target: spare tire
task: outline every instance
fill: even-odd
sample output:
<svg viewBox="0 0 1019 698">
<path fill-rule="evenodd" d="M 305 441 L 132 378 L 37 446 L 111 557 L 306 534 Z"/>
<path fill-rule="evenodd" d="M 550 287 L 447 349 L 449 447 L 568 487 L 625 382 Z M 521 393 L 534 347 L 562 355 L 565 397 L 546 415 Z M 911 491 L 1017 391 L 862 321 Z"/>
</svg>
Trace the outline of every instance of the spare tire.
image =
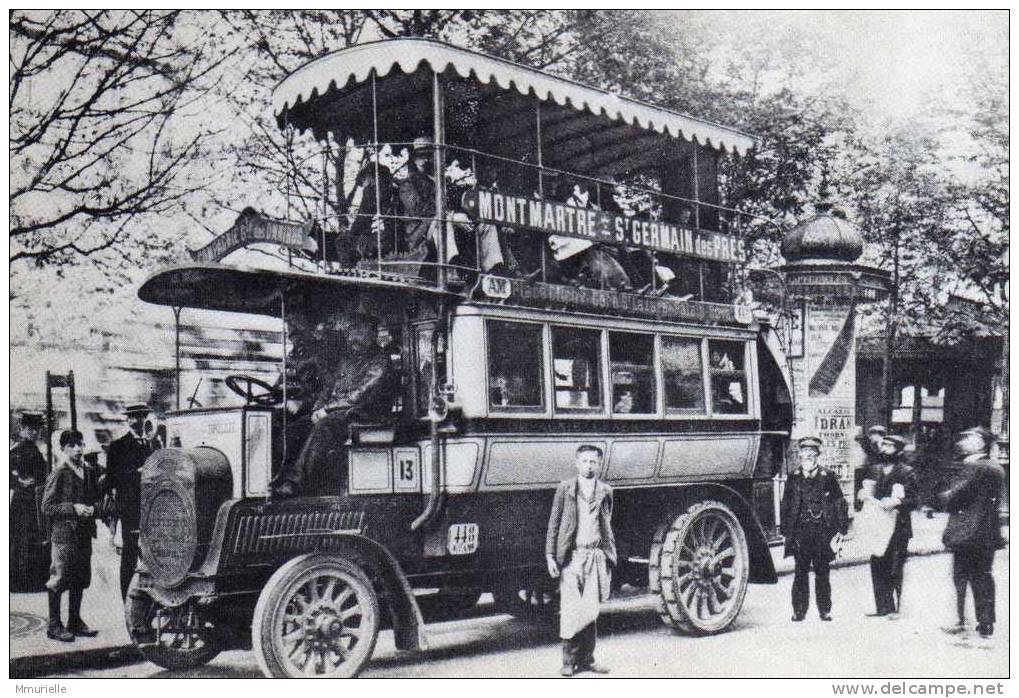
<svg viewBox="0 0 1019 698">
<path fill-rule="evenodd" d="M 219 506 L 232 494 L 232 479 L 230 466 L 225 455 L 214 449 L 202 447 L 191 449 L 162 449 L 152 454 L 143 465 L 141 480 L 140 554 L 149 574 L 160 587 L 169 588 L 178 586 L 190 571 L 203 561 Z"/>
</svg>

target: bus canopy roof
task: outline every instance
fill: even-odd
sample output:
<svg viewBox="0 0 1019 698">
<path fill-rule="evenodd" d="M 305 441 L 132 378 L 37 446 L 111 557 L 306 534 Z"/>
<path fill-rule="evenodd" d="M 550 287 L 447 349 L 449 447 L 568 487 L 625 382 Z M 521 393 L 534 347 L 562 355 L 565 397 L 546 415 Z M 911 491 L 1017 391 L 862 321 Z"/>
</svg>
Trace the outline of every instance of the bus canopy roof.
<svg viewBox="0 0 1019 698">
<path fill-rule="evenodd" d="M 143 301 L 159 305 L 277 316 L 281 316 L 280 296 L 285 292 L 288 299 L 299 294 L 315 303 L 337 302 L 344 305 L 365 302 L 381 307 L 398 307 L 414 296 L 435 298 L 453 295 L 435 288 L 414 285 L 405 278 L 369 271 L 338 275 L 330 275 L 293 270 L 258 269 L 219 264 L 193 264 L 167 268 L 149 277 L 139 289 L 138 296 Z"/>
<path fill-rule="evenodd" d="M 370 81 L 373 73 L 381 80 L 396 69 L 405 74 L 415 73 L 423 64 L 439 74 L 452 70 L 464 79 L 472 78 L 482 85 L 496 85 L 504 91 L 516 90 L 521 95 L 536 95 L 538 99 L 649 131 L 667 135 L 717 149 L 741 154 L 754 147 L 756 139 L 736 130 L 555 76 L 505 60 L 427 39 L 405 38 L 362 44 L 335 52 L 310 62 L 289 75 L 276 86 L 273 93 L 273 110 L 280 124 L 289 124 L 301 130 L 311 129 L 319 133 L 323 116 L 311 103 L 337 92 L 351 90 Z M 604 123 L 595 118 L 590 120 L 589 128 L 593 132 L 604 130 Z M 506 119 L 519 118 L 510 114 Z"/>
</svg>

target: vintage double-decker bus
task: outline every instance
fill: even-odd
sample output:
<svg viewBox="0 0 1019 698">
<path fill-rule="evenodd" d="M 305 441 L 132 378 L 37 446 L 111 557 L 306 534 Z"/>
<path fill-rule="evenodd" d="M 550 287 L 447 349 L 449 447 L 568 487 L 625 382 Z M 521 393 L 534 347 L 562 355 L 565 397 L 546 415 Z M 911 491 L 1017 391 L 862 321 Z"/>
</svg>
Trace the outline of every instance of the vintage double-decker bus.
<svg viewBox="0 0 1019 698">
<path fill-rule="evenodd" d="M 248 313 L 280 318 L 284 338 L 279 381 L 274 385 L 243 374 L 223 377 L 245 404 L 177 410 L 167 417 L 169 447 L 151 456 L 142 471 L 141 559 L 126 608 L 129 631 L 145 656 L 164 667 L 192 667 L 208 661 L 222 649 L 250 644 L 269 676 L 352 676 L 370 659 L 380 628 L 390 627 L 401 650 L 427 647 L 419 597 L 424 589 L 468 603 L 491 591 L 500 610 L 519 615 L 555 616 L 556 586 L 543 563 L 546 527 L 555 484 L 572 473 L 577 446 L 593 443 L 604 452 L 602 476 L 616 489 L 613 524 L 620 556 L 615 581 L 649 588 L 665 623 L 695 635 L 725 631 L 739 614 L 749 584 L 776 581 L 765 530 L 774 527 L 771 481 L 785 458 L 792 415 L 786 365 L 772 328 L 743 305 L 731 303 L 733 269 L 741 263 L 740 213 L 719 203 L 718 161 L 753 147 L 753 139 L 735 131 L 463 49 L 419 39 L 364 44 L 313 61 L 282 81 L 272 96 L 279 125 L 295 134 L 309 132 L 316 155 L 294 159 L 296 173 L 285 188 L 305 205 L 299 222 L 272 220 L 250 211 L 188 264 L 159 271 L 139 288 L 142 301 L 174 307 Z M 398 385 L 382 416 L 351 420 L 332 446 L 326 476 L 283 498 L 270 484 L 300 448 L 288 423 L 288 360 L 293 360 L 292 318 L 311 313 L 370 315 L 385 331 Z M 252 243 L 280 245 L 286 265 L 260 268 L 222 261 L 231 250 Z"/>
</svg>

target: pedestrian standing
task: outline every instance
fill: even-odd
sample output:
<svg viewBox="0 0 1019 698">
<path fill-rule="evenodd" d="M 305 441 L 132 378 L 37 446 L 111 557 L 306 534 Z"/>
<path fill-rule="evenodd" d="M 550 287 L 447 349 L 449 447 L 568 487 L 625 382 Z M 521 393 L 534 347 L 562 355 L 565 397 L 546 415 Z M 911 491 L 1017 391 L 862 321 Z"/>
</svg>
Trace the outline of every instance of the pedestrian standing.
<svg viewBox="0 0 1019 698">
<path fill-rule="evenodd" d="M 556 491 L 550 516 L 546 541 L 546 558 L 549 575 L 560 578 L 560 637 L 563 642 L 562 676 L 573 676 L 578 670 L 606 674 L 609 669 L 595 661 L 594 654 L 597 635 L 597 619 L 601 603 L 608 600 L 611 586 L 610 568 L 616 565 L 616 549 L 611 523 L 613 496 L 611 487 L 598 478 L 602 462 L 602 450 L 596 446 L 584 444 L 577 449 L 575 460 L 577 476 L 561 482 Z"/>
<path fill-rule="evenodd" d="M 978 634 L 986 638 L 992 636 L 995 619 L 995 584 L 992 573 L 995 551 L 1004 546 L 1000 528 L 999 505 L 1005 472 L 990 454 L 995 435 L 983 427 L 975 427 L 961 432 L 956 448 L 961 460 L 961 469 L 958 477 L 949 489 L 940 494 L 940 499 L 950 516 L 943 535 L 943 543 L 953 552 L 953 580 L 956 590 L 957 624 L 943 629 L 948 633 L 957 634 L 966 630 L 965 607 L 967 586 L 972 587 Z"/>
<path fill-rule="evenodd" d="M 139 555 L 138 541 L 139 537 L 141 497 L 140 490 L 140 469 L 153 450 L 152 445 L 144 433 L 146 418 L 150 411 L 146 404 L 133 404 L 125 409 L 129 428 L 128 432 L 111 443 L 107 455 L 107 469 L 103 484 L 103 493 L 113 493 L 116 513 L 120 520 L 122 543 L 120 566 L 120 584 L 122 599 L 126 599 L 127 590 L 135 571 Z"/>
<path fill-rule="evenodd" d="M 883 510 L 895 513 L 895 524 L 890 540 L 882 555 L 872 555 L 870 561 L 871 573 L 876 611 L 866 615 L 887 617 L 892 620 L 897 619 L 901 608 L 904 566 L 907 554 L 908 541 L 912 537 L 911 512 L 915 505 L 917 496 L 917 484 L 914 470 L 902 461 L 906 442 L 903 438 L 895 435 L 887 435 L 881 442 L 879 460 L 867 478 L 873 482 L 872 488 L 868 483 L 860 492 L 863 499 L 874 499 Z"/>
<path fill-rule="evenodd" d="M 51 527 L 51 556 L 50 577 L 46 584 L 49 598 L 49 621 L 47 637 L 66 642 L 73 642 L 76 636 L 94 637 L 98 634 L 81 619 L 81 608 L 84 590 L 90 586 L 92 541 L 96 534 L 95 518 L 99 493 L 95 473 L 83 459 L 84 439 L 81 433 L 75 430 L 65 430 L 59 437 L 60 453 L 59 461 L 47 479 L 42 501 L 43 512 L 49 519 Z M 69 591 L 68 622 L 66 628 L 61 621 L 61 597 L 64 591 Z"/>
<path fill-rule="evenodd" d="M 808 436 L 798 441 L 799 468 L 787 478 L 783 496 L 780 517 L 782 532 L 785 537 L 785 557 L 794 556 L 795 572 L 792 590 L 793 622 L 803 621 L 809 606 L 809 572 L 813 567 L 815 579 L 815 594 L 820 618 L 824 621 L 832 621 L 831 610 L 830 563 L 835 557 L 836 553 L 832 546 L 833 540 L 840 533 L 844 535 L 848 529 L 848 507 L 835 474 L 817 465 L 823 442 L 816 437 Z"/>
<path fill-rule="evenodd" d="M 10 449 L 9 467 L 10 473 L 10 494 L 9 527 L 10 547 L 9 564 L 10 586 L 13 591 L 39 591 L 46 578 L 49 561 L 47 551 L 44 544 L 45 536 L 41 525 L 38 496 L 41 492 L 47 476 L 47 463 L 36 443 L 43 425 L 42 415 L 34 413 L 25 413 L 21 416 L 17 439 Z"/>
</svg>

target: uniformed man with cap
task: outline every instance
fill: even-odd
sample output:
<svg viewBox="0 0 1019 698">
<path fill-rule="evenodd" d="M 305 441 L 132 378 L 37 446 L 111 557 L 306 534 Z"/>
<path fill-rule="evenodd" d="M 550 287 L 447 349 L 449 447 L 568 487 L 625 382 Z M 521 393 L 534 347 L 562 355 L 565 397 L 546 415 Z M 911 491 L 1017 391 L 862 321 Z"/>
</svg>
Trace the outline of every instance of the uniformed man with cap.
<svg viewBox="0 0 1019 698">
<path fill-rule="evenodd" d="M 803 621 L 809 606 L 809 572 L 813 567 L 815 578 L 815 595 L 820 619 L 830 622 L 832 602 L 829 576 L 830 564 L 835 555 L 831 542 L 837 533 L 845 534 L 848 529 L 848 507 L 835 474 L 819 466 L 818 460 L 822 446 L 821 440 L 813 436 L 805 436 L 798 441 L 799 467 L 787 479 L 781 507 L 780 522 L 785 541 L 785 557 L 794 556 L 795 572 L 792 590 L 793 621 Z"/>
<path fill-rule="evenodd" d="M 17 440 L 10 450 L 9 468 L 10 474 L 10 580 L 11 588 L 16 591 L 38 590 L 45 579 L 49 567 L 48 552 L 43 545 L 44 535 L 40 520 L 38 500 L 47 476 L 47 462 L 36 444 L 43 426 L 43 416 L 36 413 L 22 413 Z"/>
<path fill-rule="evenodd" d="M 908 542 L 912 535 L 911 512 L 917 502 L 917 480 L 914 470 L 904 462 L 903 452 L 907 444 L 905 439 L 896 435 L 885 435 L 881 442 L 879 460 L 869 474 L 869 479 L 874 481 L 873 491 L 868 486 L 861 490 L 860 498 L 873 498 L 883 510 L 896 512 L 894 529 L 885 552 L 881 556 L 871 556 L 870 566 L 876 607 L 871 616 L 886 616 L 893 620 L 897 618 L 901 607 L 904 563 L 906 559 Z"/>
<path fill-rule="evenodd" d="M 956 591 L 957 625 L 942 628 L 951 635 L 966 632 L 965 610 L 967 586 L 972 588 L 978 633 L 985 638 L 993 636 L 995 617 L 995 584 L 992 572 L 995 550 L 1004 547 L 999 510 L 1005 473 L 991 453 L 996 437 L 988 429 L 979 426 L 962 431 L 956 444 L 960 468 L 958 475 L 948 489 L 940 494 L 940 499 L 950 516 L 943 535 L 944 545 L 953 552 L 953 581 Z"/>
<path fill-rule="evenodd" d="M 146 404 L 131 404 L 125 410 L 129 428 L 125 434 L 111 443 L 108 452 L 106 474 L 102 484 L 103 492 L 113 494 L 120 523 L 123 544 L 121 553 L 120 580 L 122 598 L 126 598 L 127 590 L 138 562 L 138 530 L 140 526 L 140 469 L 153 450 L 151 442 L 144 436 L 145 419 L 152 412 Z"/>
</svg>

